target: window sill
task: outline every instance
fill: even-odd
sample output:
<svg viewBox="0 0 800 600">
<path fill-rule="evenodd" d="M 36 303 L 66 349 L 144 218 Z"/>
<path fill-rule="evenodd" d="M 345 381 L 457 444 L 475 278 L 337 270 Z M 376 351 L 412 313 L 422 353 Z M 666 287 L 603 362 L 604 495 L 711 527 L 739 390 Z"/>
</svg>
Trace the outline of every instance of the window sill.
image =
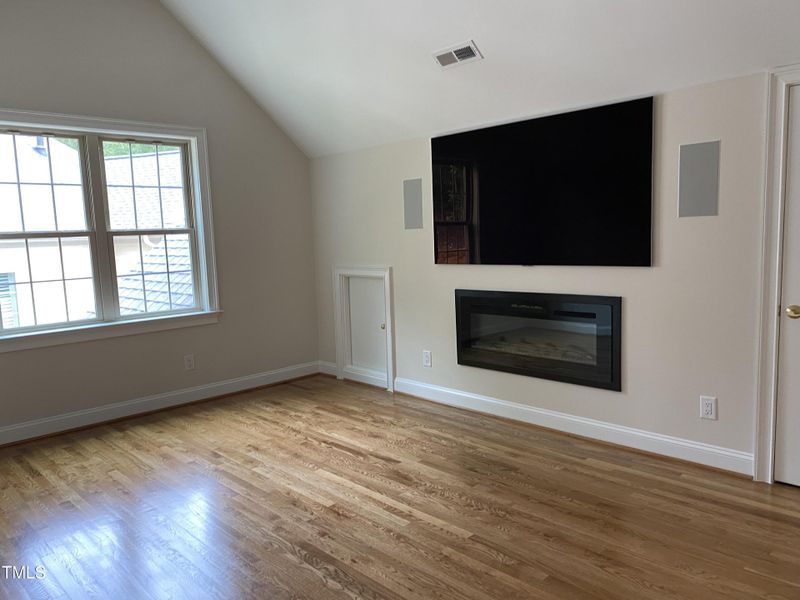
<svg viewBox="0 0 800 600">
<path fill-rule="evenodd" d="M 223 311 L 210 311 L 151 318 L 145 320 L 103 323 L 94 323 L 82 326 L 7 336 L 0 338 L 0 354 L 9 352 L 55 346 L 125 336 L 142 334 L 217 323 Z"/>
</svg>

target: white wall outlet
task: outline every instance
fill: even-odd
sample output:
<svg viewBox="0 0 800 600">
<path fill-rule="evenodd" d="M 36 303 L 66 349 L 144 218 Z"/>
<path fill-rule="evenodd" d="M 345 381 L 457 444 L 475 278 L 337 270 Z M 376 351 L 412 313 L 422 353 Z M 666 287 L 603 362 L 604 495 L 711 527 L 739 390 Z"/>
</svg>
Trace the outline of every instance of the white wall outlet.
<svg viewBox="0 0 800 600">
<path fill-rule="evenodd" d="M 709 396 L 700 396 L 700 417 L 703 419 L 717 420 L 717 398 Z"/>
<path fill-rule="evenodd" d="M 429 350 L 423 350 L 422 354 L 423 360 L 423 367 L 427 367 L 428 368 L 432 367 L 432 358 L 431 351 Z"/>
<path fill-rule="evenodd" d="M 183 357 L 185 371 L 189 371 L 194 370 L 196 366 L 195 363 L 195 358 L 194 354 L 188 354 Z"/>
</svg>

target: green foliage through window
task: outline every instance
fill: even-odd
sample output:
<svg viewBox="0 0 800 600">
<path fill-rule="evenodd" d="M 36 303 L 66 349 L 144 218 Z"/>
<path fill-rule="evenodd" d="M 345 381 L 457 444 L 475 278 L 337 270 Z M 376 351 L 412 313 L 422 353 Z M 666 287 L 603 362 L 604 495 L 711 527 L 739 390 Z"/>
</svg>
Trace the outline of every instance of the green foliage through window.
<svg viewBox="0 0 800 600">
<path fill-rule="evenodd" d="M 103 151 L 105 156 L 119 156 L 128 155 L 129 142 L 103 141 Z M 149 154 L 155 152 L 155 146 L 150 144 L 130 143 L 130 151 L 133 155 L 142 154 Z M 72 138 L 58 138 L 59 141 L 76 150 L 80 149 L 78 139 Z"/>
</svg>

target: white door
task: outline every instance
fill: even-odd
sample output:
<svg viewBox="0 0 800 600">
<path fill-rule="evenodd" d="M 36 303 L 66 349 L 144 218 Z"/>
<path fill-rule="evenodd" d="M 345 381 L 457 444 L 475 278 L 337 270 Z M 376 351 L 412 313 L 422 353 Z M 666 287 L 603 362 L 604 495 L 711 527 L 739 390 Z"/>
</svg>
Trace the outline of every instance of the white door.
<svg viewBox="0 0 800 600">
<path fill-rule="evenodd" d="M 779 336 L 779 361 L 775 459 L 775 480 L 800 486 L 800 364 L 800 282 L 800 85 L 790 89 L 787 163 L 786 196 L 783 255 L 781 313 Z"/>
<path fill-rule="evenodd" d="M 345 364 L 345 376 L 369 383 L 385 385 L 387 377 L 387 360 L 386 315 L 384 278 L 351 276 L 347 279 L 349 287 L 350 323 L 350 364 Z"/>
</svg>

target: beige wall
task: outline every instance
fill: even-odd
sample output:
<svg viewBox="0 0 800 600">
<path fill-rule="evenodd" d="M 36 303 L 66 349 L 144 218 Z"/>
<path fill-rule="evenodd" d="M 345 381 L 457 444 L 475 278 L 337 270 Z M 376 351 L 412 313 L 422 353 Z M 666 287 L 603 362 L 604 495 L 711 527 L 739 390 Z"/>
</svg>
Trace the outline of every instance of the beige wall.
<svg viewBox="0 0 800 600">
<path fill-rule="evenodd" d="M 335 361 L 331 267 L 386 264 L 394 267 L 397 376 L 744 451 L 752 450 L 754 411 L 757 316 L 765 127 L 765 75 L 755 75 L 667 93 L 657 98 L 655 111 L 654 266 L 650 268 L 521 267 L 433 265 L 429 142 L 423 139 L 313 160 L 312 165 L 312 193 L 317 265 L 320 359 Z M 619 295 L 623 297 L 623 393 L 618 393 L 456 365 L 453 289 L 466 288 Z M 720 215 L 712 218 L 677 218 L 678 153 L 680 144 L 720 139 L 722 143 Z M 424 230 L 403 230 L 402 179 L 424 177 Z M 719 396 L 719 421 L 699 420 L 699 394 Z M 433 351 L 433 369 L 421 367 L 421 350 Z"/>
<path fill-rule="evenodd" d="M 0 355 L 0 426 L 316 360 L 335 361 L 331 275 L 333 265 L 390 265 L 394 266 L 397 376 L 746 451 L 752 448 L 755 381 L 755 339 L 763 169 L 765 76 L 756 75 L 663 94 L 656 102 L 654 246 L 655 266 L 649 269 L 461 266 L 434 266 L 432 248 L 429 141 L 417 140 L 313 160 L 312 165 L 274 123 L 155 0 L 73 0 L 69 3 L 33 0 L 3 4 L 0 25 L 0 107 L 200 126 L 208 129 L 212 191 L 223 320 L 214 325 Z M 623 295 L 623 393 L 609 392 L 456 365 L 453 290 L 457 287 Z M 678 145 L 721 138 L 722 142 L 720 215 L 715 218 L 676 218 Z M 425 229 L 405 231 L 402 224 L 402 179 L 424 177 Z M 699 394 L 719 396 L 719 422 L 701 421 L 697 416 Z M 198 370 L 185 373 L 181 356 L 191 352 L 197 356 Z M 421 367 L 421 350 L 433 350 L 433 369 Z"/>
<path fill-rule="evenodd" d="M 0 4 L 0 107 L 166 123 L 207 128 L 221 302 L 224 314 L 220 324 L 0 355 L 0 426 L 259 372 L 316 359 L 317 353 L 308 159 L 156 0 L 72 0 L 68 2 L 28 0 Z M 184 372 L 182 358 L 187 352 L 196 354 L 197 371 Z"/>
</svg>

